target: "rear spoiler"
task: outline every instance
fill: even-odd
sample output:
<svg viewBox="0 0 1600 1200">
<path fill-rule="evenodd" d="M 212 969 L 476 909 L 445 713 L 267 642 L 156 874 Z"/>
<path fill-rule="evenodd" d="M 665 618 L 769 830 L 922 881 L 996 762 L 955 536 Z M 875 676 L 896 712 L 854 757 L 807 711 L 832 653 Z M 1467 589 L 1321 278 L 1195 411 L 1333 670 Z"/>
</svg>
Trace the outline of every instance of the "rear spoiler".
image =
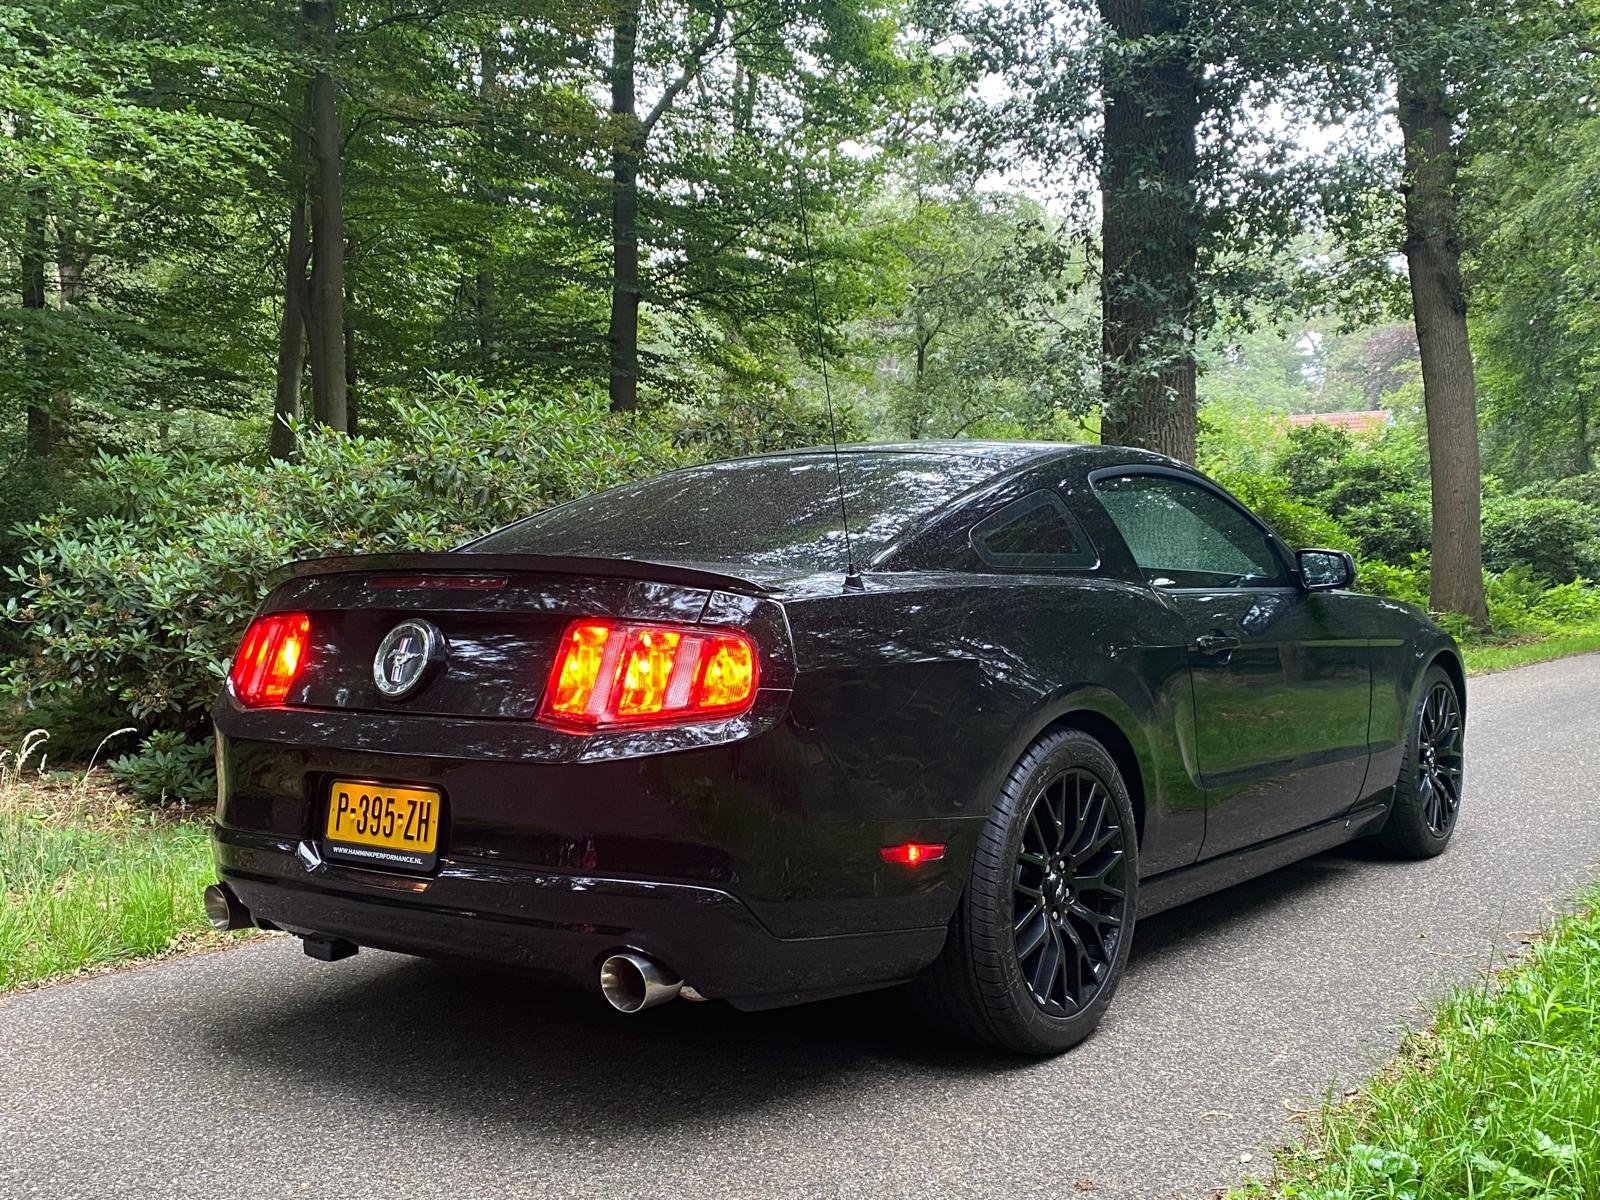
<svg viewBox="0 0 1600 1200">
<path fill-rule="evenodd" d="M 768 588 L 752 579 L 694 567 L 631 559 L 552 555 L 463 553 L 451 551 L 353 555 L 300 560 L 277 570 L 267 580 L 270 589 L 290 579 L 360 572 L 383 572 L 485 574 L 537 572 L 578 576 L 624 578 L 757 595 L 767 595 Z"/>
</svg>

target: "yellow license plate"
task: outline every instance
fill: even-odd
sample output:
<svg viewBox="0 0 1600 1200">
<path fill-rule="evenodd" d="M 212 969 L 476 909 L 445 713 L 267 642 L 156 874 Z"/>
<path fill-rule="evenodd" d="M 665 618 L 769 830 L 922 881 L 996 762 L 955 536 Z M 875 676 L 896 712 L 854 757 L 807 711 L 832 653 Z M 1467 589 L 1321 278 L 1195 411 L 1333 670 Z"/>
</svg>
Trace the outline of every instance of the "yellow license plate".
<svg viewBox="0 0 1600 1200">
<path fill-rule="evenodd" d="M 436 865 L 442 804 L 440 793 L 433 789 L 398 786 L 366 781 L 335 780 L 331 785 L 325 829 L 325 849 L 331 856 L 375 866 L 427 870 Z"/>
</svg>

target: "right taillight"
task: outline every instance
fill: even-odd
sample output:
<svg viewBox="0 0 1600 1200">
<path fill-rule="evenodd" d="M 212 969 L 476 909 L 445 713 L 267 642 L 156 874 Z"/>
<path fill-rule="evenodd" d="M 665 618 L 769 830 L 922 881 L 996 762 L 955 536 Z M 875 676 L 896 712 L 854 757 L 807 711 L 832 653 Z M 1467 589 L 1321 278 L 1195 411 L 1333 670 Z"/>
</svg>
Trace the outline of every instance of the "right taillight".
<svg viewBox="0 0 1600 1200">
<path fill-rule="evenodd" d="M 742 632 L 612 621 L 605 619 L 583 619 L 570 623 L 563 633 L 540 706 L 539 718 L 549 723 L 590 729 L 612 725 L 671 724 L 741 715 L 753 705 L 758 685 L 758 655 L 753 641 Z"/>
<path fill-rule="evenodd" d="M 247 707 L 263 707 L 283 704 L 304 661 L 310 633 L 310 618 L 306 613 L 291 612 L 268 614 L 255 619 L 247 630 L 235 655 L 229 676 L 229 687 L 236 699 Z"/>
</svg>

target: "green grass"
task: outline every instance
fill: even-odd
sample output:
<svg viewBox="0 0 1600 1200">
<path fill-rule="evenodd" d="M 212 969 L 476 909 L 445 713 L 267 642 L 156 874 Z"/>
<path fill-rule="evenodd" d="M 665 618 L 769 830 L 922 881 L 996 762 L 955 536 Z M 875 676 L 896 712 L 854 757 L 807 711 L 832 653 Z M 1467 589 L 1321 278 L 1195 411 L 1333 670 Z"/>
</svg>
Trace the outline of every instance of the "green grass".
<svg viewBox="0 0 1600 1200">
<path fill-rule="evenodd" d="M 1560 921 L 1492 986 L 1459 991 L 1441 1005 L 1432 1028 L 1408 1038 L 1398 1059 L 1350 1103 L 1326 1109 L 1307 1141 L 1280 1154 L 1275 1177 L 1232 1193 L 1233 1198 L 1295 1198 L 1299 1200 L 1459 1200 L 1520 1197 L 1565 1200 L 1600 1197 L 1600 910 L 1600 887 L 1583 897 L 1584 911 Z"/>
<path fill-rule="evenodd" d="M 161 953 L 176 946 L 214 939 L 204 918 L 200 893 L 214 878 L 206 828 L 201 822 L 129 809 L 100 788 L 86 791 L 62 780 L 22 783 L 12 776 L 0 793 L 0 991 L 98 966 Z"/>
<path fill-rule="evenodd" d="M 1463 653 L 1468 674 L 1478 674 L 1507 669 L 1581 653 L 1600 651 L 1600 628 L 1591 627 L 1577 629 L 1537 639 L 1501 644 L 1464 645 Z"/>
</svg>

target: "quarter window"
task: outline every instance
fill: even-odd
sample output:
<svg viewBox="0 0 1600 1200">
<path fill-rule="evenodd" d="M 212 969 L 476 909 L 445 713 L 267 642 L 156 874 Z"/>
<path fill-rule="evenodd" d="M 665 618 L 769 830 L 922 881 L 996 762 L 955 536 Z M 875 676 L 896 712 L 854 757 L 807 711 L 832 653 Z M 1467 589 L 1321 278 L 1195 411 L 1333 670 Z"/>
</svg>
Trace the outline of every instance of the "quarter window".
<svg viewBox="0 0 1600 1200">
<path fill-rule="evenodd" d="M 972 530 L 971 541 L 980 558 L 991 566 L 1022 570 L 1087 569 L 1097 565 L 1097 554 L 1064 502 L 1053 492 L 1041 490 L 1029 494 L 1005 506 L 976 525 Z"/>
<path fill-rule="evenodd" d="M 1102 478 L 1095 483 L 1096 494 L 1123 537 L 1135 561 L 1153 587 L 1214 588 L 1282 586 L 1285 580 L 1283 567 L 1266 534 L 1239 506 L 1202 485 L 1172 475 L 1135 473 Z"/>
</svg>

